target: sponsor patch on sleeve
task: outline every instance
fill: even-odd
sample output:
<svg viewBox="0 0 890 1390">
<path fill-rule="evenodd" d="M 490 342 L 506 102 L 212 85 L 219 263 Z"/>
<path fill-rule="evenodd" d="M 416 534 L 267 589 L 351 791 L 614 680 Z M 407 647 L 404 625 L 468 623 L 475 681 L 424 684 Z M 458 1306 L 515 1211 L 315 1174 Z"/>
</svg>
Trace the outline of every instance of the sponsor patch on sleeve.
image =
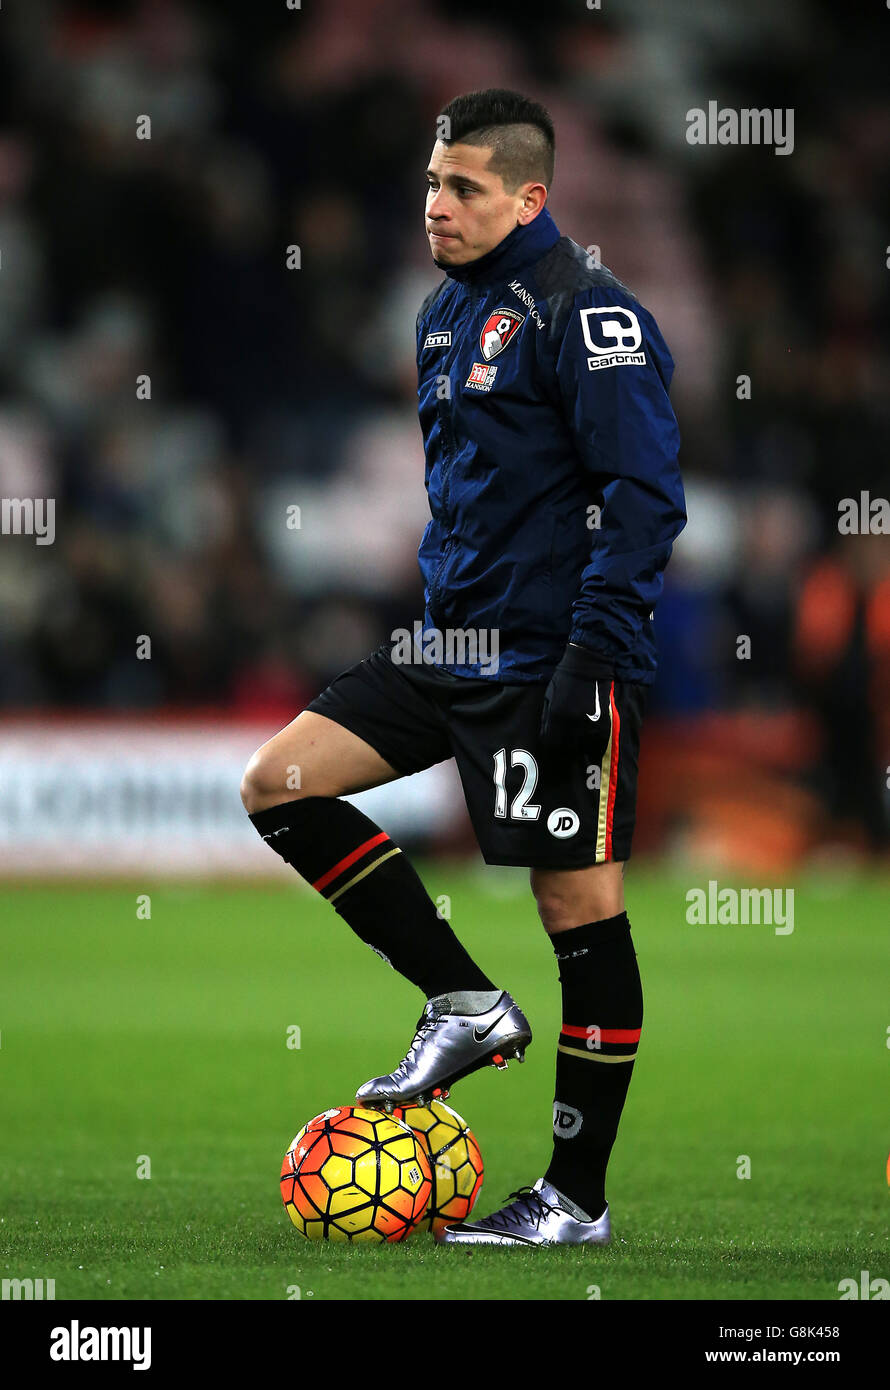
<svg viewBox="0 0 890 1390">
<path fill-rule="evenodd" d="M 630 364 L 645 365 L 647 356 L 641 350 L 642 332 L 637 315 L 632 311 L 621 306 L 590 307 L 580 310 L 581 324 L 585 346 L 594 355 L 587 358 L 588 369 L 592 371 L 608 367 Z"/>
</svg>

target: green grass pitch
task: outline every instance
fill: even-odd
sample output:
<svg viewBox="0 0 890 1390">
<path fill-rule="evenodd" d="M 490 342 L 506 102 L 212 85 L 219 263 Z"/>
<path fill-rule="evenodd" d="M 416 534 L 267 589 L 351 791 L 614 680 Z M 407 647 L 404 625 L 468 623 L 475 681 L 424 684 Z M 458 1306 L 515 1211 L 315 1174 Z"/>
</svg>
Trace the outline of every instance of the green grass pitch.
<svg viewBox="0 0 890 1390">
<path fill-rule="evenodd" d="M 354 937 L 326 903 L 301 887 L 5 887 L 0 892 L 0 1266 L 3 1278 L 55 1278 L 57 1299 L 288 1299 L 437 1299 L 604 1299 L 836 1299 L 841 1278 L 890 1277 L 887 1077 L 889 1064 L 887 881 L 865 877 L 834 886 L 821 879 L 796 884 L 794 932 L 780 937 L 768 926 L 692 926 L 685 919 L 685 891 L 700 884 L 639 864 L 627 876 L 627 898 L 647 1001 L 642 1043 L 607 1183 L 615 1236 L 607 1251 L 445 1250 L 423 1235 L 397 1246 L 309 1245 L 294 1232 L 279 1199 L 281 1155 L 304 1120 L 329 1106 L 350 1103 L 356 1085 L 395 1064 L 409 1042 L 422 998 Z M 543 1173 L 550 1152 L 554 1049 L 560 1016 L 556 967 L 522 873 L 439 863 L 421 866 L 431 893 L 450 895 L 453 925 L 487 971 L 514 993 L 530 1016 L 536 1036 L 525 1066 L 479 1074 L 458 1085 L 450 1098 L 479 1138 L 487 1168 L 478 1214 Z M 151 892 L 151 920 L 137 918 L 137 893 Z M 136 1178 L 142 1155 L 150 1158 L 151 1179 Z M 292 1024 L 300 1028 L 300 1049 L 285 1045 Z M 750 1157 L 750 1179 L 736 1176 L 741 1155 Z"/>
</svg>

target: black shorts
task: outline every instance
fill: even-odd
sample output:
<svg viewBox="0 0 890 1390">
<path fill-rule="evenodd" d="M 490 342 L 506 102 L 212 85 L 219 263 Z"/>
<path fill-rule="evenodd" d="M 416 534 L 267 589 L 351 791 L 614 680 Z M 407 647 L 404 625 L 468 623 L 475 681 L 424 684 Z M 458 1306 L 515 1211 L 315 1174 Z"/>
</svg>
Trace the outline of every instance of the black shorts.
<svg viewBox="0 0 890 1390">
<path fill-rule="evenodd" d="M 488 864 L 548 868 L 576 868 L 629 859 L 635 816 L 639 738 L 648 687 L 615 681 L 612 740 L 604 758 L 594 763 L 581 753 L 555 752 L 541 745 L 539 729 L 546 683 L 512 685 L 456 676 L 432 666 L 393 663 L 387 642 L 364 660 L 337 676 L 306 708 L 333 720 L 368 742 L 397 772 L 408 776 L 454 756 L 470 817 L 483 857 Z"/>
</svg>

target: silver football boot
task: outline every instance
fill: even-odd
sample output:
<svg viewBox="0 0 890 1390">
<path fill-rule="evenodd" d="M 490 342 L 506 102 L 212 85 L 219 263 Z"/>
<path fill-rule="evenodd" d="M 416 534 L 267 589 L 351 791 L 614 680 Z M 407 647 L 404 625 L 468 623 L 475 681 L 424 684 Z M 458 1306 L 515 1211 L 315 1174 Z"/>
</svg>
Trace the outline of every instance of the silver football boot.
<svg viewBox="0 0 890 1390">
<path fill-rule="evenodd" d="M 524 1053 L 532 1038 L 530 1023 L 509 994 L 503 991 L 494 1006 L 479 1014 L 453 1013 L 449 996 L 438 996 L 427 1002 L 408 1053 L 393 1073 L 372 1079 L 360 1087 L 356 1094 L 356 1104 L 391 1110 L 396 1106 L 411 1104 L 426 1105 L 433 1099 L 447 1096 L 449 1087 L 472 1072 L 488 1064 L 506 1070 L 508 1059 L 524 1060 Z"/>
<path fill-rule="evenodd" d="M 476 1222 L 467 1222 L 446 1226 L 437 1239 L 443 1244 L 535 1246 L 562 1245 L 608 1245 L 612 1236 L 608 1203 L 600 1218 L 593 1220 L 542 1177 L 531 1187 L 522 1188 L 509 1195 L 516 1199 L 491 1215 Z"/>
</svg>

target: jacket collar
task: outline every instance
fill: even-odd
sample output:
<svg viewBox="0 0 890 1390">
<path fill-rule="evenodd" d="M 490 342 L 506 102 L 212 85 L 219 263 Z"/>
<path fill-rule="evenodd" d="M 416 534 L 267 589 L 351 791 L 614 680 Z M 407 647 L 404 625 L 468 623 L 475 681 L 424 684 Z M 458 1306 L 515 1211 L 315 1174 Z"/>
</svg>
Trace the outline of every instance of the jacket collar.
<svg viewBox="0 0 890 1390">
<path fill-rule="evenodd" d="M 503 279 L 540 258 L 561 237 L 559 230 L 546 207 L 529 223 L 517 226 L 494 248 L 475 260 L 459 266 L 439 265 L 451 279 L 464 283 L 481 284 Z"/>
</svg>

